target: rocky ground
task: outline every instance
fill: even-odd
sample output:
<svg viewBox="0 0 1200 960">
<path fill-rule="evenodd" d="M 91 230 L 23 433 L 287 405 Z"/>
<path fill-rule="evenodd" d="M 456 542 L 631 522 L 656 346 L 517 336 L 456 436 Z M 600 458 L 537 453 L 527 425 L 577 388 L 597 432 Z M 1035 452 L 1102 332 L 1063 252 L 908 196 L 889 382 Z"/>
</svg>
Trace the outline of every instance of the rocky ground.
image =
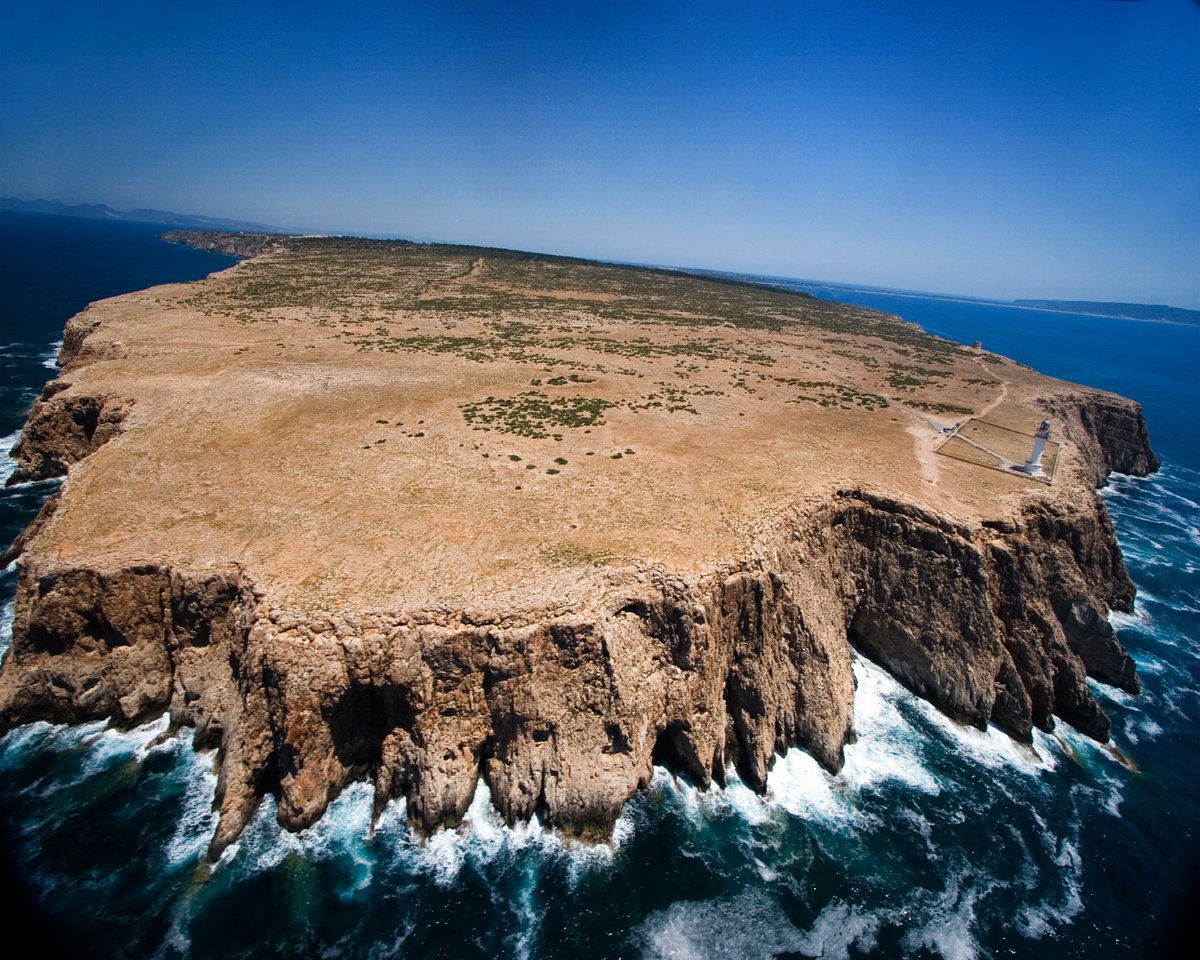
<svg viewBox="0 0 1200 960">
<path fill-rule="evenodd" d="M 537 815 L 572 835 L 602 837 L 657 762 L 707 784 L 731 766 L 759 790 L 776 752 L 799 744 L 834 771 L 853 732 L 851 652 L 870 657 L 954 718 L 1026 739 L 1059 716 L 1104 741 L 1109 723 L 1087 690 L 1086 674 L 1136 692 L 1138 681 L 1105 616 L 1134 598 L 1104 505 L 1093 492 L 1110 470 L 1144 474 L 1157 468 L 1139 408 L 1128 400 L 1046 378 L 1009 360 L 942 341 L 896 319 L 787 292 L 674 273 L 483 249 L 347 239 L 175 236 L 254 257 L 200 283 L 159 287 L 94 304 L 67 325 L 59 378 L 46 386 L 15 449 L 18 482 L 67 473 L 67 482 L 13 549 L 22 565 L 12 648 L 0 674 L 0 728 L 36 719 L 136 723 L 167 709 L 219 755 L 217 851 L 236 836 L 266 792 L 278 796 L 280 821 L 295 829 L 313 822 L 348 781 L 371 778 L 380 805 L 400 795 L 421 830 L 457 822 L 482 775 L 509 820 Z M 1048 415 L 1063 446 L 1052 485 L 936 455 L 942 427 L 985 410 L 990 421 L 1030 432 Z"/>
</svg>

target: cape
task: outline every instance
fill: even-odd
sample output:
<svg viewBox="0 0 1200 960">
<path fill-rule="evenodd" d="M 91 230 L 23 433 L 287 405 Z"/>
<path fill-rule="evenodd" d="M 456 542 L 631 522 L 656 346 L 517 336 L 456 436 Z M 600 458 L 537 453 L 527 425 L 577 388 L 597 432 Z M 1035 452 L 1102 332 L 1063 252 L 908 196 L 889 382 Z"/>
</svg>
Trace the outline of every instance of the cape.
<svg viewBox="0 0 1200 960">
<path fill-rule="evenodd" d="M 865 656 L 960 723 L 996 726 L 1025 743 L 1060 718 L 1102 742 L 1110 729 L 1086 678 L 1138 691 L 1136 670 L 1106 621 L 1109 609 L 1130 610 L 1135 595 L 1098 488 L 1112 470 L 1140 476 L 1158 469 L 1139 406 L 1121 397 L 1052 379 L 1008 359 L 945 341 L 895 317 L 738 281 L 499 250 L 354 239 L 177 233 L 170 238 L 248 257 L 201 282 L 161 286 L 95 303 L 66 324 L 57 376 L 35 402 L 16 447 L 14 483 L 67 478 L 6 556 L 20 565 L 12 645 L 0 672 L 0 731 L 31 721 L 140 723 L 169 711 L 174 729 L 193 727 L 195 747 L 218 751 L 216 856 L 270 793 L 286 828 L 310 826 L 349 781 L 372 780 L 378 808 L 401 796 L 419 832 L 459 822 L 481 777 L 509 822 L 535 817 L 570 836 L 601 839 L 660 763 L 704 786 L 734 771 L 761 792 L 776 754 L 797 745 L 835 772 L 854 733 L 852 657 Z M 1023 471 L 1041 421 L 1050 420 L 1036 467 Z"/>
</svg>

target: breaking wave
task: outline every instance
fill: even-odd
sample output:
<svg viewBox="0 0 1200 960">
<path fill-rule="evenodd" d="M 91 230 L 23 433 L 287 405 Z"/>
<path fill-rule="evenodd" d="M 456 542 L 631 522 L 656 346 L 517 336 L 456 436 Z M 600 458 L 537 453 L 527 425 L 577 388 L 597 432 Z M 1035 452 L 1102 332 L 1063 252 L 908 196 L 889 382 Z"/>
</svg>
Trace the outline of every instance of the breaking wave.
<svg viewBox="0 0 1200 960">
<path fill-rule="evenodd" d="M 42 365 L 47 368 L 56 371 L 58 370 L 58 357 L 63 345 L 64 341 L 61 338 L 52 344 L 48 351 L 42 358 Z"/>
<path fill-rule="evenodd" d="M 0 485 L 4 484 L 12 474 L 17 465 L 11 454 L 12 449 L 20 437 L 22 431 L 18 430 L 0 438 Z"/>
</svg>

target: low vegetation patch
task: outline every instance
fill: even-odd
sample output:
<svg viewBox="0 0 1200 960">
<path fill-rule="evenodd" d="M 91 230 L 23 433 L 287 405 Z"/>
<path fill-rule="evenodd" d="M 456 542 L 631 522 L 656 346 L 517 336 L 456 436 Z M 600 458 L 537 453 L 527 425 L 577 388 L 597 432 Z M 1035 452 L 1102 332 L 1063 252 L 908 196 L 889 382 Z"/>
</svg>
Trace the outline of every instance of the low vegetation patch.
<svg viewBox="0 0 1200 960">
<path fill-rule="evenodd" d="M 465 420 L 476 429 L 497 431 L 537 439 L 553 437 L 560 439 L 561 435 L 553 432 L 554 428 L 571 428 L 588 427 L 603 423 L 603 412 L 617 405 L 601 398 L 587 397 L 550 397 L 535 391 L 529 391 L 515 397 L 503 398 L 490 397 L 460 407 Z"/>
</svg>

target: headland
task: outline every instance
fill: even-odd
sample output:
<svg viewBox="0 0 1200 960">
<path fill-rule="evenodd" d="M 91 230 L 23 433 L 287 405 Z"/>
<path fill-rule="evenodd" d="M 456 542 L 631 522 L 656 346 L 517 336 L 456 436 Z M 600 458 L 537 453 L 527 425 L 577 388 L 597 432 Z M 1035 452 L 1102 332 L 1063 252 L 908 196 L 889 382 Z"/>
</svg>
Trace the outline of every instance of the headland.
<svg viewBox="0 0 1200 960">
<path fill-rule="evenodd" d="M 15 450 L 15 483 L 67 474 L 67 481 L 9 553 L 21 564 L 13 644 L 0 676 L 0 730 L 32 720 L 141 722 L 168 709 L 176 726 L 194 726 L 196 747 L 219 750 L 217 852 L 237 836 L 265 793 L 277 796 L 280 821 L 294 830 L 313 823 L 349 781 L 371 779 L 378 807 L 401 796 L 420 831 L 458 822 L 482 776 L 509 821 L 535 816 L 573 836 L 602 837 L 658 762 L 706 785 L 732 768 L 760 791 L 776 753 L 798 744 L 834 771 L 853 732 L 853 653 L 869 657 L 959 722 L 998 726 L 1024 742 L 1059 717 L 1103 741 L 1110 725 L 1085 683 L 1088 675 L 1136 693 L 1134 666 L 1106 623 L 1109 608 L 1130 610 L 1134 595 L 1098 487 L 1111 470 L 1143 476 L 1157 468 L 1140 409 L 1130 400 L 1045 377 L 1008 359 L 946 342 L 896 318 L 747 283 L 499 250 L 349 239 L 182 233 L 171 239 L 251 257 L 199 283 L 162 286 L 96 303 L 67 324 L 57 377 L 40 395 Z M 1052 483 L 938 454 L 945 429 L 970 416 L 1026 434 L 1050 417 L 1057 445 Z"/>
</svg>

